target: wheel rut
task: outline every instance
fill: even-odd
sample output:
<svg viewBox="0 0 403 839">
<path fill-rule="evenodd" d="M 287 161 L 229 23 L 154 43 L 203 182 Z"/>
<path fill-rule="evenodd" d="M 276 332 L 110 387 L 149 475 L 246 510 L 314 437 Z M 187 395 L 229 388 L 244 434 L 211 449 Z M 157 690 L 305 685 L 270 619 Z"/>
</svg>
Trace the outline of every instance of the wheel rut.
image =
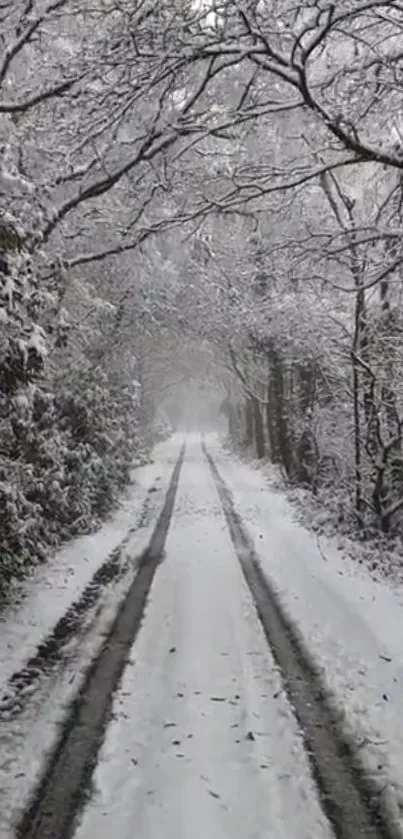
<svg viewBox="0 0 403 839">
<path fill-rule="evenodd" d="M 67 839 L 74 833 L 75 819 L 84 802 L 87 789 L 111 710 L 114 691 L 118 684 L 132 645 L 139 629 L 154 575 L 162 558 L 173 510 L 185 449 L 183 445 L 172 475 L 163 507 L 147 549 L 140 558 L 136 576 L 120 608 L 113 625 L 97 658 L 92 662 L 82 685 L 70 708 L 57 743 L 30 804 L 16 827 L 16 836 L 21 839 Z"/>
<path fill-rule="evenodd" d="M 132 535 L 142 527 L 147 518 L 150 501 L 150 494 L 156 489 L 154 484 L 148 492 L 142 507 L 138 522 L 132 526 L 120 544 L 114 549 L 94 573 L 92 577 L 79 597 L 69 606 L 48 635 L 41 641 L 33 655 L 28 659 L 20 670 L 14 672 L 0 690 L 0 723 L 16 717 L 24 711 L 25 707 L 41 684 L 43 677 L 49 676 L 64 665 L 66 649 L 73 639 L 80 643 L 87 618 L 96 606 L 105 589 L 115 583 L 128 572 L 129 562 L 123 560 L 125 550 Z"/>
<path fill-rule="evenodd" d="M 283 676 L 284 685 L 300 726 L 322 807 L 328 818 L 337 839 L 403 839 L 398 824 L 392 819 L 384 804 L 382 793 L 365 770 L 354 742 L 349 737 L 341 721 L 341 713 L 304 641 L 282 607 L 275 589 L 262 571 L 253 543 L 236 510 L 232 496 L 204 442 L 202 447 L 215 483 L 234 547 L 270 647 Z M 28 807 L 16 827 L 16 837 L 27 839 L 70 839 L 74 832 L 77 817 L 84 804 L 92 772 L 110 715 L 114 694 L 141 623 L 153 578 L 162 558 L 172 515 L 185 449 L 183 445 L 173 472 L 164 505 L 147 549 L 139 561 L 137 574 L 126 596 L 100 653 L 90 666 L 82 686 L 70 708 L 57 743 L 48 761 L 45 771 Z"/>
<path fill-rule="evenodd" d="M 234 547 L 246 581 L 251 593 L 265 634 L 274 657 L 282 673 L 285 688 L 300 726 L 323 810 L 326 814 L 338 839 L 402 839 L 402 834 L 397 823 L 386 809 L 382 792 L 366 771 L 355 744 L 346 731 L 341 720 L 341 710 L 329 692 L 324 680 L 303 639 L 285 612 L 274 588 L 262 570 L 254 545 L 235 507 L 232 496 L 204 442 L 202 448 L 209 465 L 218 493 Z"/>
</svg>

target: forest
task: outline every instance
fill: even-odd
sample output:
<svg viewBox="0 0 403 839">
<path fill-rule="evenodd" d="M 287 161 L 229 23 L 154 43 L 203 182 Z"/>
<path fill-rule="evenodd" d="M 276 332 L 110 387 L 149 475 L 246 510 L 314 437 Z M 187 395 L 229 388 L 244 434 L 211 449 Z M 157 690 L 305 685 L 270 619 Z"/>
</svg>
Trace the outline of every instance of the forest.
<svg viewBox="0 0 403 839">
<path fill-rule="evenodd" d="M 133 464 L 145 460 L 165 421 L 163 407 L 180 383 L 196 380 L 216 393 L 233 447 L 271 461 L 289 484 L 306 488 L 359 538 L 401 539 L 403 520 L 403 183 L 402 87 L 403 83 L 403 2 L 371 0 L 197 0 L 0 0 L 0 593 L 64 541 L 97 526 L 108 515 L 131 478 Z"/>
</svg>

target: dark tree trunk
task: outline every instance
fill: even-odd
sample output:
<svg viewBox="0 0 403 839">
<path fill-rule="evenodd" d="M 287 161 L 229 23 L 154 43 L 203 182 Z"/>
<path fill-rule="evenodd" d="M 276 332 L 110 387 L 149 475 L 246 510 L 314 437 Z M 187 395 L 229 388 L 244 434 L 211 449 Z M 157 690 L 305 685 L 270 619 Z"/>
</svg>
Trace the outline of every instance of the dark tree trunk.
<svg viewBox="0 0 403 839">
<path fill-rule="evenodd" d="M 281 358 L 275 349 L 270 350 L 269 358 L 271 363 L 271 374 L 273 386 L 273 410 L 276 432 L 276 441 L 278 445 L 279 461 L 283 466 L 288 477 L 291 478 L 293 474 L 293 458 L 286 411 L 285 394 L 284 396 L 285 386 Z"/>
<path fill-rule="evenodd" d="M 236 412 L 231 400 L 228 400 L 227 412 L 228 420 L 228 426 L 229 434 L 233 442 L 236 442 L 237 436 L 237 423 Z"/>
<path fill-rule="evenodd" d="M 279 462 L 280 457 L 279 453 L 274 414 L 274 384 L 272 379 L 270 379 L 267 392 L 266 415 L 266 420 L 267 434 L 270 450 L 270 459 L 274 464 Z"/>
<path fill-rule="evenodd" d="M 369 377 L 360 370 L 358 358 L 361 352 L 367 355 L 368 340 L 365 313 L 366 308 L 365 301 L 365 293 L 362 287 L 361 274 L 355 263 L 353 272 L 356 290 L 355 307 L 355 323 L 352 358 L 353 388 L 354 447 L 355 485 L 355 510 L 359 527 L 363 526 L 362 514 L 363 510 L 362 458 L 362 448 L 363 444 L 361 424 L 360 401 L 361 386 Z M 363 397 L 365 417 L 368 425 L 370 414 L 367 390 L 363 387 Z"/>
<path fill-rule="evenodd" d="M 355 509 L 358 519 L 358 521 L 361 525 L 362 497 L 361 453 L 361 430 L 359 400 L 359 375 L 358 366 L 356 361 L 353 357 L 353 404 L 354 426 L 354 455 L 355 477 Z"/>
<path fill-rule="evenodd" d="M 265 454 L 265 447 L 264 430 L 262 414 L 261 407 L 259 402 L 254 396 L 252 399 L 253 405 L 254 427 L 255 440 L 257 457 L 260 459 L 264 458 Z"/>
<path fill-rule="evenodd" d="M 317 482 L 318 462 L 318 449 L 312 428 L 311 416 L 315 397 L 316 372 L 313 364 L 307 362 L 296 366 L 296 370 L 298 386 L 296 390 L 298 409 L 303 430 L 300 434 L 296 448 L 295 457 L 296 462 L 295 469 L 295 477 L 298 482 L 306 484 L 315 490 Z"/>
<path fill-rule="evenodd" d="M 254 441 L 254 414 L 252 402 L 251 398 L 247 398 L 245 402 L 245 443 L 247 446 L 251 445 Z"/>
</svg>

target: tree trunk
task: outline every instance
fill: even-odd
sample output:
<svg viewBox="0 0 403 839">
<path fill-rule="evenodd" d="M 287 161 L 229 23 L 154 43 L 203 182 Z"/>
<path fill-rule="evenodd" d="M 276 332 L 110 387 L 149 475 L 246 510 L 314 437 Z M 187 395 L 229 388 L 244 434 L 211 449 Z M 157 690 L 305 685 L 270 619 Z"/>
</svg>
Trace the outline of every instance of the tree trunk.
<svg viewBox="0 0 403 839">
<path fill-rule="evenodd" d="M 252 398 L 253 404 L 254 428 L 256 451 L 257 457 L 260 459 L 264 458 L 265 454 L 265 448 L 264 429 L 261 408 L 259 401 L 254 397 Z"/>
<path fill-rule="evenodd" d="M 297 482 L 306 484 L 315 490 L 317 484 L 318 462 L 318 449 L 312 427 L 312 411 L 314 402 L 316 381 L 314 365 L 308 361 L 296 366 L 297 381 L 296 394 L 301 425 L 301 429 L 296 449 L 296 463 L 295 467 Z"/>
<path fill-rule="evenodd" d="M 276 441 L 278 445 L 279 461 L 283 466 L 288 477 L 291 478 L 293 473 L 293 460 L 291 444 L 286 413 L 286 407 L 284 395 L 284 379 L 281 359 L 276 350 L 272 349 L 269 354 L 271 365 L 271 373 L 273 385 L 273 410 L 275 419 L 276 437 Z"/>
<path fill-rule="evenodd" d="M 236 411 L 230 399 L 228 399 L 227 411 L 229 436 L 235 444 L 237 440 L 237 424 Z"/>
<path fill-rule="evenodd" d="M 355 508 L 359 524 L 362 524 L 361 514 L 362 510 L 362 487 L 361 464 L 361 440 L 360 419 L 359 396 L 359 373 L 357 363 L 353 356 L 353 404 L 354 426 L 354 455 L 355 487 L 354 491 L 355 497 Z"/>
<path fill-rule="evenodd" d="M 245 445 L 250 446 L 254 441 L 254 414 L 252 402 L 251 398 L 246 398 L 245 403 Z"/>
<path fill-rule="evenodd" d="M 359 526 L 363 528 L 363 521 L 362 517 L 363 507 L 362 462 L 362 449 L 360 403 L 360 386 L 361 378 L 357 356 L 363 351 L 367 356 L 368 340 L 365 315 L 365 293 L 362 287 L 361 272 L 354 262 L 353 274 L 356 288 L 355 309 L 355 320 L 352 359 L 353 387 L 353 413 L 354 435 L 354 471 L 355 477 L 354 482 L 355 510 Z M 364 391 L 364 410 L 367 423 L 369 419 L 367 395 Z"/>
<path fill-rule="evenodd" d="M 274 416 L 274 393 L 273 380 L 270 379 L 267 392 L 266 415 L 266 422 L 267 434 L 269 445 L 271 462 L 274 464 L 279 462 L 279 455 Z"/>
</svg>

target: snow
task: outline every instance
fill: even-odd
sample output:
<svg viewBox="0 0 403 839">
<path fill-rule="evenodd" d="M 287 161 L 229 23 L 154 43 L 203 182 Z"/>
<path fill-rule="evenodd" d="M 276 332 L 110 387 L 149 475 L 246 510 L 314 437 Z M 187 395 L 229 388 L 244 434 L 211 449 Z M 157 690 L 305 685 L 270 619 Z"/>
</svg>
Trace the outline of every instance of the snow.
<svg viewBox="0 0 403 839">
<path fill-rule="evenodd" d="M 143 838 L 248 839 L 331 838 L 331 832 L 319 806 L 301 736 L 236 559 L 209 469 L 201 454 L 199 435 L 189 435 L 174 513 L 166 545 L 166 558 L 156 573 L 144 621 L 114 701 L 114 712 L 94 775 L 93 791 L 74 839 L 114 836 Z M 262 472 L 224 453 L 214 435 L 205 441 L 234 497 L 235 505 L 254 540 L 264 570 L 278 592 L 287 613 L 298 626 L 310 650 L 322 667 L 325 680 L 344 711 L 344 721 L 360 746 L 360 753 L 385 790 L 390 806 L 400 819 L 403 806 L 403 647 L 403 588 L 371 577 L 367 571 L 338 549 L 335 539 L 319 538 L 296 522 L 285 495 L 270 488 Z M 146 492 L 160 478 L 147 526 L 134 533 L 127 548 L 131 555 L 140 552 L 149 539 L 182 441 L 178 437 L 156 447 L 154 463 L 135 471 L 136 483 L 128 492 L 116 514 L 98 533 L 75 540 L 55 556 L 46 567 L 39 567 L 22 587 L 23 599 L 3 613 L 0 643 L 0 671 L 3 681 L 20 668 L 91 578 L 95 570 L 126 535 L 140 511 Z M 64 671 L 44 680 L 33 700 L 16 720 L 2 723 L 0 742 L 0 836 L 13 837 L 12 820 L 26 802 L 67 707 L 114 616 L 128 581 L 124 578 L 102 596 L 99 609 L 71 650 Z"/>
<path fill-rule="evenodd" d="M 59 730 L 71 703 L 81 686 L 90 662 L 98 653 L 105 636 L 115 617 L 118 602 L 125 592 L 127 581 L 123 579 L 113 591 L 107 590 L 102 600 L 102 610 L 90 624 L 86 633 L 80 635 L 75 642 L 69 645 L 69 654 L 65 668 L 42 680 L 31 701 L 18 717 L 7 722 L 3 720 L 0 727 L 0 839 L 15 839 L 15 826 L 30 797 L 38 779 L 42 774 L 45 762 L 53 747 Z"/>
<path fill-rule="evenodd" d="M 96 570 L 122 541 L 131 527 L 135 525 L 147 492 L 159 477 L 167 487 L 174 462 L 179 452 L 179 441 L 175 438 L 169 442 L 156 447 L 153 463 L 136 469 L 134 474 L 135 482 L 129 489 L 116 514 L 96 532 L 73 540 L 54 555 L 48 563 L 36 567 L 31 577 L 18 588 L 19 602 L 12 604 L 0 614 L 0 687 L 35 651 L 41 640 L 46 636 L 73 601 L 77 599 L 91 579 Z"/>
<path fill-rule="evenodd" d="M 27 343 L 27 347 L 34 350 L 39 357 L 46 358 L 48 353 L 46 346 L 46 334 L 44 329 L 36 324 L 33 324 L 32 328 L 32 332 Z"/>
<path fill-rule="evenodd" d="M 233 550 L 216 491 L 198 442 L 188 438 L 188 446 L 166 548 L 166 557 L 155 576 L 143 625 L 133 649 L 119 691 L 115 694 L 114 710 L 93 780 L 94 790 L 74 839 L 117 836 L 121 839 L 134 835 L 139 839 L 208 839 L 261 839 L 264 835 L 272 838 L 331 839 L 331 832 L 320 808 L 297 725 L 281 687 L 281 678 L 274 663 Z"/>
<path fill-rule="evenodd" d="M 3 611 L 0 640 L 0 694 L 11 674 L 22 667 L 67 609 L 80 595 L 97 569 L 126 537 L 129 530 L 138 522 L 148 490 L 155 485 L 159 490 L 151 494 L 150 514 L 142 527 L 134 531 L 126 545 L 125 554 L 132 557 L 140 554 L 148 543 L 167 490 L 173 466 L 178 457 L 181 439 L 174 438 L 155 447 L 154 462 L 134 470 L 134 481 L 113 518 L 96 533 L 76 539 L 55 555 L 47 565 L 37 568 L 31 578 L 21 586 L 21 601 Z M 91 660 L 97 653 L 132 576 L 130 571 L 112 587 L 107 587 L 98 602 L 95 614 L 89 614 L 87 623 L 78 638 L 69 643 L 67 662 L 63 672 L 44 679 L 22 713 L 9 721 L 2 720 L 0 740 L 0 839 L 14 837 L 13 822 L 27 801 L 48 753 L 53 746 L 58 729 L 69 703 L 78 689 Z"/>
<path fill-rule="evenodd" d="M 216 437 L 212 436 L 205 442 L 214 455 L 222 475 L 233 494 L 236 507 L 253 538 L 262 566 L 279 594 L 286 612 L 298 626 L 311 652 L 323 668 L 326 681 L 345 713 L 345 723 L 360 746 L 360 753 L 382 788 L 387 789 L 390 805 L 399 817 L 403 828 L 403 717 L 403 588 L 383 580 L 374 580 L 367 570 L 338 549 L 336 540 L 316 536 L 294 521 L 292 507 L 282 493 L 271 490 L 266 479 L 259 470 L 238 461 L 221 450 Z"/>
</svg>

